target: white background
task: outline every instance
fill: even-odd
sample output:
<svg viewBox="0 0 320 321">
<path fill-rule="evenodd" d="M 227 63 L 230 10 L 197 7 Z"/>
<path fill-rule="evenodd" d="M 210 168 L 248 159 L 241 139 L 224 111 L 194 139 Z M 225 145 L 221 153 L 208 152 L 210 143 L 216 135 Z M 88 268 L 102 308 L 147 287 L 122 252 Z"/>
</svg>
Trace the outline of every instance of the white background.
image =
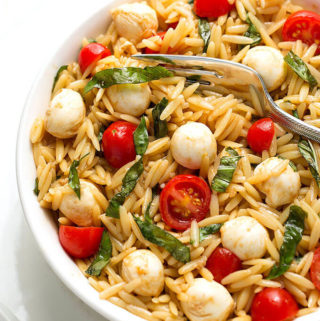
<svg viewBox="0 0 320 321">
<path fill-rule="evenodd" d="M 20 116 L 27 94 L 36 75 L 55 50 L 56 46 L 86 17 L 104 5 L 108 0 L 10 0 L 0 0 L 0 149 L 0 166 L 1 170 L 0 181 L 0 303 L 4 304 L 13 311 L 20 321 L 101 321 L 105 320 L 74 296 L 60 281 L 51 270 L 42 257 L 24 219 L 16 185 L 15 162 L 15 151 L 16 139 Z"/>
</svg>

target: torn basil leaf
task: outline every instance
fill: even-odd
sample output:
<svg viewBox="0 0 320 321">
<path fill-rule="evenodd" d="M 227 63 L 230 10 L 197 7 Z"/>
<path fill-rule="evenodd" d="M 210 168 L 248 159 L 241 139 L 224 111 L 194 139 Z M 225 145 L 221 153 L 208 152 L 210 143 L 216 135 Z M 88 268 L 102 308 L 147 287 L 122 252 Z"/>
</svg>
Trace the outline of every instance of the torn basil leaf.
<svg viewBox="0 0 320 321">
<path fill-rule="evenodd" d="M 106 129 L 106 127 L 102 125 L 99 130 L 98 136 L 97 136 L 99 143 L 101 143 L 104 132 Z"/>
<path fill-rule="evenodd" d="M 292 113 L 295 118 L 300 119 L 298 114 L 297 110 L 293 110 Z"/>
<path fill-rule="evenodd" d="M 143 156 L 147 149 L 149 143 L 148 136 L 148 130 L 147 132 L 145 117 L 142 117 L 140 123 L 134 132 L 133 136 L 134 140 L 135 150 L 137 155 Z"/>
<path fill-rule="evenodd" d="M 241 158 L 235 150 L 227 146 L 226 150 L 229 154 L 231 156 L 223 156 L 220 161 L 220 165 L 219 166 L 216 174 L 212 181 L 211 186 L 212 189 L 217 192 L 225 192 L 227 188 L 232 180 L 233 175 L 237 167 L 238 162 Z"/>
<path fill-rule="evenodd" d="M 181 242 L 175 237 L 171 234 L 148 221 L 142 221 L 139 217 L 133 216 L 135 221 L 137 224 L 144 238 L 150 242 L 164 248 L 177 260 L 181 262 L 186 263 L 190 261 L 190 248 L 185 245 Z"/>
<path fill-rule="evenodd" d="M 100 244 L 99 249 L 94 259 L 89 267 L 85 272 L 90 275 L 95 276 L 100 276 L 101 272 L 103 269 L 109 262 L 112 255 L 112 245 L 108 232 L 104 230 Z"/>
<path fill-rule="evenodd" d="M 213 224 L 208 226 L 200 228 L 199 231 L 199 241 L 200 243 L 210 235 L 211 235 L 218 232 L 221 229 L 222 225 L 223 224 Z"/>
<path fill-rule="evenodd" d="M 285 61 L 298 76 L 302 79 L 310 84 L 311 88 L 315 87 L 318 84 L 317 81 L 311 73 L 307 66 L 302 59 L 295 54 L 291 51 L 284 57 Z"/>
<path fill-rule="evenodd" d="M 120 192 L 118 193 L 110 200 L 109 205 L 106 210 L 106 215 L 110 217 L 117 218 L 119 218 L 119 210 L 120 206 L 124 203 L 126 197 L 132 192 L 135 187 L 137 182 L 143 171 L 144 170 L 142 156 L 127 172 L 122 181 L 122 187 Z"/>
<path fill-rule="evenodd" d="M 244 36 L 249 38 L 253 39 L 253 43 L 249 46 L 252 47 L 257 46 L 261 41 L 262 40 L 261 35 L 258 31 L 255 26 L 251 21 L 249 17 L 248 17 L 246 21 L 247 22 L 249 26 L 247 30 L 244 34 Z M 242 47 L 244 47 L 243 45 Z"/>
<path fill-rule="evenodd" d="M 297 246 L 301 240 L 304 230 L 304 220 L 307 215 L 305 211 L 299 206 L 294 205 L 290 207 L 290 213 L 288 218 L 285 224 L 285 231 L 284 235 L 283 242 L 280 249 L 280 260 L 278 265 L 274 265 L 269 274 L 267 279 L 273 279 L 278 277 L 285 273 L 289 269 L 291 264 L 294 259 L 296 251 Z"/>
<path fill-rule="evenodd" d="M 113 85 L 120 84 L 137 84 L 149 82 L 153 80 L 157 80 L 163 78 L 170 77 L 174 76 L 172 72 L 161 66 L 156 66 L 152 67 L 148 67 L 142 68 L 135 67 L 113 68 L 100 71 L 96 73 L 93 77 L 88 83 L 84 89 L 84 94 L 88 93 L 88 92 L 94 88 L 107 88 Z"/>
<path fill-rule="evenodd" d="M 57 72 L 54 78 L 52 89 L 52 93 L 58 80 L 62 71 L 66 70 L 68 67 L 68 65 L 64 65 L 60 67 Z"/>
<path fill-rule="evenodd" d="M 33 191 L 35 194 L 36 195 L 38 196 L 40 191 L 39 190 L 38 185 L 39 181 L 37 177 L 35 180 L 35 185 Z"/>
<path fill-rule="evenodd" d="M 68 183 L 69 185 L 74 191 L 80 200 L 80 183 L 77 168 L 79 165 L 82 159 L 89 155 L 89 153 L 87 153 L 87 154 L 80 158 L 80 160 L 74 160 L 71 165 L 70 167 L 68 179 Z"/>
<path fill-rule="evenodd" d="M 188 0 L 188 2 L 191 6 L 192 5 L 194 4 L 194 0 Z"/>
<path fill-rule="evenodd" d="M 312 175 L 316 181 L 316 182 L 319 188 L 320 186 L 320 180 L 318 164 L 317 160 L 317 156 L 312 144 L 309 140 L 301 140 L 298 144 L 298 148 L 300 152 L 303 157 L 307 162 L 309 166 L 309 169 Z"/>
<path fill-rule="evenodd" d="M 159 184 L 158 184 L 152 188 L 152 198 L 146 209 L 144 216 L 145 221 L 151 223 L 152 223 L 152 220 L 150 216 L 150 210 L 154 197 L 159 194 Z"/>
<path fill-rule="evenodd" d="M 91 38 L 89 40 L 88 38 L 88 43 L 97 43 L 97 41 Z"/>
<path fill-rule="evenodd" d="M 187 80 L 191 82 L 199 82 L 201 79 L 201 75 L 194 75 L 186 77 Z"/>
<path fill-rule="evenodd" d="M 166 120 L 161 120 L 160 118 L 161 114 L 168 104 L 168 100 L 165 98 L 163 98 L 152 110 L 152 114 L 154 125 L 154 134 L 157 139 L 160 138 L 165 137 L 167 134 L 168 133 L 167 122 Z"/>
<path fill-rule="evenodd" d="M 289 163 L 289 165 L 293 170 L 295 172 L 299 171 L 298 170 L 294 162 L 290 160 Z M 279 155 L 277 157 L 284 160 L 287 159 Z"/>
<path fill-rule="evenodd" d="M 207 51 L 211 35 L 211 32 L 210 25 L 207 19 L 203 18 L 200 18 L 198 24 L 198 32 L 200 36 L 203 40 L 204 41 L 204 45 L 203 52 L 206 53 Z"/>
</svg>

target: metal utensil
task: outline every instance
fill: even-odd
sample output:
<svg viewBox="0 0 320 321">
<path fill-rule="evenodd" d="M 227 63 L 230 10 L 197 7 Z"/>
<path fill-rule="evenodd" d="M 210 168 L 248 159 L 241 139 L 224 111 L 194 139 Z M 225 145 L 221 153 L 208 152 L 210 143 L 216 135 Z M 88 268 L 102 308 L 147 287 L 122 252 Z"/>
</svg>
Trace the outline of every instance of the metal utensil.
<svg viewBox="0 0 320 321">
<path fill-rule="evenodd" d="M 161 54 L 150 55 L 136 54 L 133 58 L 150 62 L 151 61 L 164 65 L 168 69 L 173 71 L 175 75 L 184 77 L 197 76 L 200 78 L 201 89 L 212 90 L 219 93 L 226 94 L 231 93 L 248 101 L 250 101 L 258 112 L 260 116 L 269 116 L 277 123 L 295 133 L 320 143 L 320 129 L 306 123 L 296 118 L 284 111 L 275 103 L 270 95 L 262 78 L 255 70 L 242 64 L 220 59 L 197 56 L 167 55 L 159 55 Z"/>
</svg>

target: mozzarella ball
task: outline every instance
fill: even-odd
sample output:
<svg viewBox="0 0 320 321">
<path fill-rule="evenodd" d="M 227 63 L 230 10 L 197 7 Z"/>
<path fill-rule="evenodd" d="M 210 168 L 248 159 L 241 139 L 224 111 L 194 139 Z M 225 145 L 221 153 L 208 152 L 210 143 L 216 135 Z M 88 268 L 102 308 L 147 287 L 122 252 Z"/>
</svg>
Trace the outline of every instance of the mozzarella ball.
<svg viewBox="0 0 320 321">
<path fill-rule="evenodd" d="M 151 91 L 148 84 L 144 83 L 145 84 L 126 84 L 116 85 L 112 86 L 107 89 L 107 95 L 111 102 L 113 107 L 117 112 L 122 113 L 128 114 L 134 116 L 138 116 L 142 115 L 149 106 L 151 101 Z"/>
<path fill-rule="evenodd" d="M 142 39 L 150 37 L 157 32 L 158 26 L 158 22 L 156 12 L 149 6 L 144 2 L 140 3 L 136 2 L 134 3 L 126 3 L 116 8 L 111 12 L 115 25 L 117 31 L 120 36 L 125 38 L 134 43 L 139 43 Z"/>
<path fill-rule="evenodd" d="M 215 157 L 217 148 L 216 141 L 210 129 L 205 125 L 201 123 L 197 122 L 188 122 L 188 123 L 179 127 L 174 133 L 172 137 L 171 144 L 171 151 L 174 158 L 176 162 L 185 167 L 191 169 L 198 169 L 200 168 L 202 156 L 207 153 L 209 160 L 210 164 Z"/>
<path fill-rule="evenodd" d="M 158 257 L 155 254 L 148 250 L 137 250 L 124 258 L 122 265 L 122 276 L 125 281 L 129 282 L 135 279 L 141 279 L 141 284 L 133 291 L 137 294 L 143 296 L 159 296 L 163 290 L 164 286 L 164 269 L 162 264 Z"/>
<path fill-rule="evenodd" d="M 289 164 L 284 171 L 280 175 L 276 176 L 272 176 L 264 182 L 257 184 L 257 188 L 266 195 L 266 203 L 270 206 L 276 208 L 283 205 L 291 203 L 298 195 L 301 186 L 300 179 L 300 175 L 292 169 Z M 254 175 L 264 174 L 277 168 L 282 163 L 286 161 L 277 157 L 272 157 L 267 159 L 257 166 L 254 171 Z"/>
<path fill-rule="evenodd" d="M 187 289 L 186 293 L 188 297 L 187 301 L 180 302 L 184 312 L 191 321 L 225 321 L 230 314 L 233 308 L 234 304 L 233 300 L 231 296 L 224 286 L 214 281 L 208 281 L 202 278 L 196 278 L 193 284 Z"/>
<path fill-rule="evenodd" d="M 265 46 L 258 46 L 249 50 L 242 62 L 257 71 L 262 77 L 269 91 L 272 91 L 281 86 L 285 79 L 287 74 L 287 66 L 280 51 L 274 48 Z"/>
<path fill-rule="evenodd" d="M 251 259 L 260 258 L 265 254 L 266 250 L 266 239 L 268 236 L 266 229 L 255 219 L 251 217 L 245 216 L 241 216 L 226 222 L 221 229 L 221 238 L 223 246 L 231 251 L 242 260 L 247 260 Z"/>
<path fill-rule="evenodd" d="M 84 227 L 89 226 L 93 226 L 93 215 L 96 208 L 99 207 L 100 213 L 102 210 L 94 196 L 95 193 L 99 193 L 98 188 L 93 184 L 85 180 L 80 179 L 80 200 L 73 190 L 69 187 L 67 192 L 63 193 L 62 199 L 60 204 L 59 209 L 62 213 L 74 223 L 78 226 L 82 226 Z"/>
<path fill-rule="evenodd" d="M 59 138 L 69 138 L 75 135 L 83 122 L 85 116 L 86 110 L 85 105 L 81 96 L 78 92 L 70 89 L 62 89 L 52 100 L 46 113 L 46 117 L 45 122 L 46 130 L 52 135 Z"/>
</svg>

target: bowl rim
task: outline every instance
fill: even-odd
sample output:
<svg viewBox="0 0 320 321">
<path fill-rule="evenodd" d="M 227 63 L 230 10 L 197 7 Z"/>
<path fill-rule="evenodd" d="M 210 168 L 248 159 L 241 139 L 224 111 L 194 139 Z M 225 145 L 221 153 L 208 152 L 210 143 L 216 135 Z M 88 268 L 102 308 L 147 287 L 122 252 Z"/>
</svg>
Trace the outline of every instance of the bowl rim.
<svg viewBox="0 0 320 321">
<path fill-rule="evenodd" d="M 16 172 L 16 178 L 19 196 L 22 207 L 25 220 L 30 229 L 38 247 L 41 253 L 49 267 L 68 289 L 83 302 L 104 317 L 110 319 L 110 321 L 121 321 L 129 319 L 133 321 L 145 321 L 145 320 L 114 304 L 108 301 L 99 299 L 98 292 L 92 288 L 85 276 L 82 277 L 87 281 L 89 287 L 97 293 L 95 297 L 91 293 L 86 293 L 78 288 L 77 284 L 73 284 L 69 278 L 62 272 L 49 254 L 41 240 L 33 223 L 28 214 L 29 203 L 28 198 L 34 196 L 33 192 L 27 189 L 28 193 L 25 193 L 25 183 L 23 180 L 23 147 L 25 135 L 29 138 L 29 133 L 27 123 L 27 116 L 32 104 L 33 97 L 37 94 L 40 81 L 44 76 L 49 66 L 55 59 L 54 59 L 64 46 L 74 39 L 80 29 L 85 25 L 94 20 L 94 18 L 101 15 L 103 11 L 109 11 L 116 4 L 133 2 L 138 0 L 110 0 L 89 14 L 87 18 L 82 21 L 68 31 L 67 36 L 62 38 L 65 40 L 58 42 L 57 48 L 48 58 L 38 72 L 31 86 L 28 94 L 20 117 L 19 126 L 16 142 L 16 158 L 15 162 Z M 320 308 L 319 311 L 310 314 L 296 319 L 302 321 L 318 321 L 317 315 L 320 318 Z M 76 269 L 79 269 L 74 261 L 73 263 Z M 65 252 L 65 256 L 71 259 Z M 32 152 L 30 143 L 30 152 Z M 39 207 L 41 211 L 45 210 Z"/>
</svg>

